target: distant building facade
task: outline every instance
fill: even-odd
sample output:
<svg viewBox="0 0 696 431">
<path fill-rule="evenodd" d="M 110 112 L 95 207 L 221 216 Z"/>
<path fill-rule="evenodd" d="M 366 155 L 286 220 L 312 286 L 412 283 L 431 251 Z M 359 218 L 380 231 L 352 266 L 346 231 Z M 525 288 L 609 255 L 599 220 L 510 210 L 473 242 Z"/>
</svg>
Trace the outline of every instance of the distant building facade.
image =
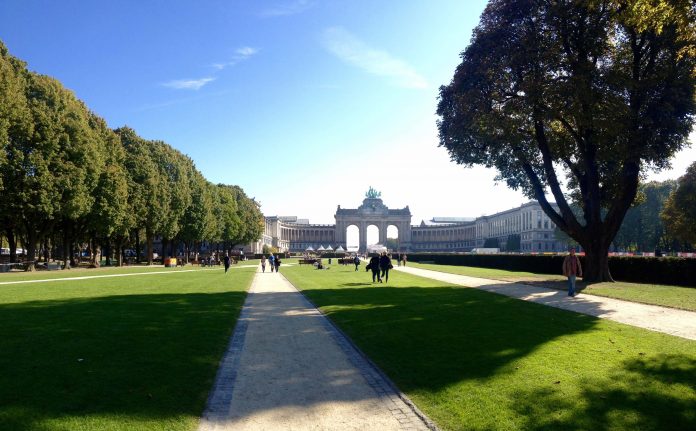
<svg viewBox="0 0 696 431">
<path fill-rule="evenodd" d="M 474 218 L 436 217 L 427 222 L 423 221 L 418 225 L 411 225 L 411 214 L 408 206 L 400 209 L 389 209 L 379 196 L 373 194 L 364 199 L 360 207 L 353 209 L 337 208 L 335 215 L 336 224 L 312 224 L 306 219 L 299 219 L 294 216 L 275 216 L 265 217 L 265 230 L 260 240 L 247 246 L 244 252 L 253 253 L 262 253 L 264 245 L 274 247 L 281 251 L 302 252 L 310 247 L 316 250 L 321 247 L 334 249 L 341 247 L 347 250 L 347 230 L 354 225 L 358 230 L 360 253 L 367 250 L 367 228 L 374 225 L 378 230 L 379 244 L 387 244 L 387 228 L 394 225 L 398 232 L 398 251 L 409 252 L 469 252 L 476 248 L 497 247 L 504 251 L 536 253 L 564 251 L 567 245 L 555 236 L 555 226 L 536 202 L 529 202 L 517 207 L 491 215 Z"/>
</svg>

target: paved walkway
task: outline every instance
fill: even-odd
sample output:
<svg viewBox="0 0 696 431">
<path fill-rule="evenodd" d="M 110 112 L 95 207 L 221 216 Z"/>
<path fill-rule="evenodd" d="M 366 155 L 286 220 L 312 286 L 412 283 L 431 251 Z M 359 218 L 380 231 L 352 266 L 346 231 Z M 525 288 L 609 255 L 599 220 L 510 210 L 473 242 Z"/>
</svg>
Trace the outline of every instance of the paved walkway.
<svg viewBox="0 0 696 431">
<path fill-rule="evenodd" d="M 688 311 L 637 303 L 599 296 L 579 294 L 572 298 L 567 296 L 567 292 L 558 290 L 516 283 L 472 277 L 410 267 L 396 267 L 395 269 L 412 274 L 462 286 L 471 287 L 545 305 L 611 320 L 630 325 L 689 339 L 696 340 L 696 313 Z"/>
<path fill-rule="evenodd" d="M 423 430 L 428 428 L 376 369 L 372 367 L 317 309 L 310 304 L 282 275 L 282 267 L 280 273 L 257 273 L 254 279 L 227 352 L 219 370 L 215 385 L 199 427 L 199 431 L 244 430 Z"/>
</svg>

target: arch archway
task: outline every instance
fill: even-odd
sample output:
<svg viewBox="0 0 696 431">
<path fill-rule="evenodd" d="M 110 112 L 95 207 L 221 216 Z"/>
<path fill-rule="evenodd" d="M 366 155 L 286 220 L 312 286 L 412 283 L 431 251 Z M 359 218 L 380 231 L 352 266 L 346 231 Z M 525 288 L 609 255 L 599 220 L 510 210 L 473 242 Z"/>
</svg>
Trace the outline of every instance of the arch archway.
<svg viewBox="0 0 696 431">
<path fill-rule="evenodd" d="M 358 226 L 354 224 L 352 224 L 348 226 L 347 225 L 345 234 L 346 240 L 346 251 L 357 252 L 359 248 L 360 242 L 360 230 Z"/>
<path fill-rule="evenodd" d="M 366 234 L 367 245 L 369 246 L 374 245 L 379 243 L 380 233 L 378 225 L 372 224 L 367 225 Z"/>
<path fill-rule="evenodd" d="M 394 251 L 400 251 L 400 241 L 399 230 L 397 226 L 393 224 L 388 224 L 386 231 L 386 243 L 384 244 L 389 250 Z"/>
</svg>

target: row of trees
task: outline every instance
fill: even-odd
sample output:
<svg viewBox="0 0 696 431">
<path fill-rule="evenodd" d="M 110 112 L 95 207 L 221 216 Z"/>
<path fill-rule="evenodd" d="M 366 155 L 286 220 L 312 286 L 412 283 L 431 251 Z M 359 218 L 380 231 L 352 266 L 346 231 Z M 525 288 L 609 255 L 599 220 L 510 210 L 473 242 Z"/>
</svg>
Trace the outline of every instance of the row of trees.
<svg viewBox="0 0 696 431">
<path fill-rule="evenodd" d="M 263 230 L 263 219 L 258 203 L 251 199 L 237 186 L 209 183 L 196 168 L 192 160 L 162 141 L 142 139 L 128 126 L 113 130 L 56 80 L 27 70 L 25 63 L 10 55 L 6 47 L 0 42 L 0 199 L 0 222 L 14 262 L 17 241 L 25 246 L 30 271 L 39 246 L 47 253 L 59 246 L 68 268 L 76 244 L 89 243 L 94 264 L 98 266 L 104 246 L 109 257 L 114 249 L 119 266 L 124 246 L 139 247 L 142 238 L 147 242 L 148 262 L 153 260 L 153 237 L 161 236 L 164 255 L 174 244 L 183 243 L 190 249 L 202 241 L 221 242 L 226 248 L 256 240 Z"/>
<path fill-rule="evenodd" d="M 653 181 L 640 185 L 634 205 L 629 209 L 615 238 L 613 244 L 617 249 L 631 251 L 650 251 L 654 250 L 671 251 L 691 251 L 696 245 L 696 161 L 688 169 L 686 174 L 677 180 L 669 180 L 661 182 Z"/>
<path fill-rule="evenodd" d="M 498 169 L 499 179 L 537 201 L 556 226 L 579 243 L 586 252 L 585 279 L 589 281 L 610 281 L 608 250 L 637 194 L 641 177 L 648 170 L 665 168 L 675 153 L 685 146 L 696 116 L 696 7 L 691 0 L 490 0 L 451 82 L 441 87 L 437 113 L 440 144 L 448 150 L 453 161 L 466 166 L 481 165 Z M 546 193 L 553 195 L 558 211 L 551 204 Z M 573 211 L 573 203 L 580 209 L 580 215 Z"/>
</svg>

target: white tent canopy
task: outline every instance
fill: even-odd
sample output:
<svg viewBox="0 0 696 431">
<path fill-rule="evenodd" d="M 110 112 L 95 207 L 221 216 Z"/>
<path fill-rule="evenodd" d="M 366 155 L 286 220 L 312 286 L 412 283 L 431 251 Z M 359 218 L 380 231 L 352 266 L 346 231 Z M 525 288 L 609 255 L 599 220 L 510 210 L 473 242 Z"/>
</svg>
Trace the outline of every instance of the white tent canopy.
<svg viewBox="0 0 696 431">
<path fill-rule="evenodd" d="M 323 251 L 327 250 L 322 246 L 324 245 L 320 245 L 318 249 L 316 250 L 319 251 Z"/>
<path fill-rule="evenodd" d="M 380 244 L 375 244 L 371 245 L 367 245 L 369 246 L 367 248 L 369 253 L 378 253 L 385 252 L 388 250 L 387 249 L 384 245 Z"/>
<path fill-rule="evenodd" d="M 333 248 L 329 245 L 328 245 L 325 250 L 328 251 L 333 251 Z"/>
<path fill-rule="evenodd" d="M 306 248 L 305 251 L 314 251 L 314 248 L 311 246 L 310 246 Z"/>
<path fill-rule="evenodd" d="M 334 250 L 337 252 L 343 252 L 346 250 L 340 245 Z"/>
</svg>

